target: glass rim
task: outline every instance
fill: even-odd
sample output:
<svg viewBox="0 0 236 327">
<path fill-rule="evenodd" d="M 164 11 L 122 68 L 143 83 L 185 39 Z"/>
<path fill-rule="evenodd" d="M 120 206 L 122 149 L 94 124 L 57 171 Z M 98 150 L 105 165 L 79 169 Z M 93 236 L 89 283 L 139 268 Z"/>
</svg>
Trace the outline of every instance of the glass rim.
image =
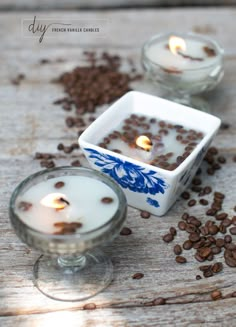
<svg viewBox="0 0 236 327">
<path fill-rule="evenodd" d="M 12 194 L 10 199 L 9 208 L 9 215 L 12 224 L 12 217 L 18 221 L 25 229 L 36 234 L 40 235 L 40 237 L 44 237 L 50 240 L 64 240 L 68 241 L 69 239 L 73 240 L 80 239 L 84 239 L 84 237 L 91 235 L 109 225 L 117 219 L 119 219 L 121 215 L 125 214 L 127 207 L 127 200 L 123 191 L 112 179 L 103 173 L 99 171 L 94 170 L 90 168 L 81 167 L 63 166 L 41 170 L 37 172 L 32 174 L 24 179 L 17 185 Z M 81 172 L 81 176 L 89 177 L 96 176 L 98 181 L 99 180 L 104 183 L 108 186 L 114 191 L 118 198 L 118 207 L 113 216 L 106 222 L 100 226 L 91 230 L 84 232 L 79 233 L 62 235 L 58 234 L 52 234 L 40 231 L 30 226 L 23 222 L 15 212 L 15 203 L 16 199 L 20 193 L 29 182 L 35 178 L 55 172 L 60 171 L 67 171 L 65 170 L 77 171 Z M 122 210 L 120 210 L 120 205 L 122 205 Z M 79 174 L 73 176 L 80 176 Z"/>
<path fill-rule="evenodd" d="M 167 69 L 164 66 L 156 62 L 149 58 L 146 54 L 147 49 L 153 41 L 160 39 L 164 37 L 177 36 L 183 37 L 186 36 L 193 37 L 206 41 L 212 45 L 213 45 L 216 50 L 217 50 L 217 54 L 216 59 L 218 56 L 221 61 L 223 58 L 224 50 L 219 44 L 219 43 L 212 39 L 203 35 L 191 32 L 185 32 L 187 33 L 181 32 L 165 32 L 163 33 L 156 34 L 152 36 L 143 44 L 141 53 L 142 55 L 142 60 L 146 59 L 154 65 L 161 68 L 162 69 Z M 184 72 L 198 71 L 206 69 L 216 65 L 216 62 L 212 62 L 214 63 L 206 64 L 199 68 L 195 67 L 196 68 L 192 68 L 180 69 Z"/>
</svg>

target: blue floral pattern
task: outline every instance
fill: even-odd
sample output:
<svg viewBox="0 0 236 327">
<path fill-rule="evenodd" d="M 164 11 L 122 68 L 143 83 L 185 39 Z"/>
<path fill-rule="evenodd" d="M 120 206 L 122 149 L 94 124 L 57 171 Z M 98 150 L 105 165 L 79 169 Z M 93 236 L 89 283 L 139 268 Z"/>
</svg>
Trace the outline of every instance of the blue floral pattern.
<svg viewBox="0 0 236 327">
<path fill-rule="evenodd" d="M 160 206 L 157 200 L 153 199 L 149 197 L 147 199 L 147 203 L 157 208 L 160 207 Z"/>
<path fill-rule="evenodd" d="M 113 178 L 113 179 L 125 189 L 128 189 L 134 192 L 145 193 L 145 194 L 149 193 L 153 195 L 160 193 L 164 194 L 168 186 L 164 180 L 156 176 L 156 172 L 152 170 L 148 170 L 143 167 L 110 155 L 108 154 L 101 153 L 93 149 L 85 148 L 85 149 L 89 154 L 89 158 L 94 160 L 94 164 L 101 168 L 101 171 Z"/>
</svg>

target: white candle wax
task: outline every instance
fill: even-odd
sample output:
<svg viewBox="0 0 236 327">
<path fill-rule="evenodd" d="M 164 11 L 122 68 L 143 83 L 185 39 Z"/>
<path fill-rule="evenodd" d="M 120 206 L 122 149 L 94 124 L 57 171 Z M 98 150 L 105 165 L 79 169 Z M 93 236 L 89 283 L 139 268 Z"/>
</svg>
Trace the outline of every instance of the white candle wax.
<svg viewBox="0 0 236 327">
<path fill-rule="evenodd" d="M 145 56 L 152 62 L 163 68 L 163 72 L 166 73 L 166 78 L 170 83 L 171 79 L 174 83 L 178 82 L 185 82 L 183 83 L 204 81 L 209 76 L 213 78 L 218 75 L 221 68 L 221 56 L 219 56 L 218 50 L 210 44 L 205 41 L 198 38 L 195 39 L 193 36 L 185 36 L 184 40 L 186 44 L 186 49 L 179 49 L 176 53 L 172 53 L 168 45 L 169 43 L 169 39 L 163 40 L 164 39 L 157 40 L 149 45 L 146 49 Z M 212 50 L 214 54 L 210 56 L 203 48 Z"/>
<path fill-rule="evenodd" d="M 108 186 L 99 180 L 83 176 L 75 176 L 73 175 L 54 178 L 43 181 L 33 186 L 20 196 L 18 197 L 16 205 L 16 213 L 20 219 L 27 225 L 39 231 L 52 234 L 57 232 L 61 229 L 53 225 L 60 222 L 69 223 L 75 222 L 83 225 L 75 231 L 79 233 L 87 232 L 95 229 L 101 226 L 110 220 L 117 210 L 118 206 L 118 198 L 115 192 Z M 64 209 L 57 210 L 54 208 L 46 205 L 47 199 L 55 196 L 56 199 L 64 198 L 70 204 L 64 203 Z M 26 210 L 22 210 L 22 202 L 32 205 Z M 55 184 L 59 182 L 65 183 L 62 187 L 56 189 Z M 107 203 L 100 200 L 106 198 L 113 199 Z"/>
</svg>

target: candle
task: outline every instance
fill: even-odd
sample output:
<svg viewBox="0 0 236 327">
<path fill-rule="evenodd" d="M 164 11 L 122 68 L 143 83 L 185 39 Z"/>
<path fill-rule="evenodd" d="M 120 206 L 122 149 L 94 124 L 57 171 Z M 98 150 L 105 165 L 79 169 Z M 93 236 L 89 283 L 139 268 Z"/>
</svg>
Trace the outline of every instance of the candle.
<svg viewBox="0 0 236 327">
<path fill-rule="evenodd" d="M 223 76 L 222 60 L 223 51 L 216 42 L 203 36 L 189 33 L 183 34 L 168 33 L 155 36 L 145 43 L 142 50 L 142 59 L 143 65 L 149 77 L 163 88 L 173 92 L 174 96 L 170 96 L 171 99 L 176 98 L 176 102 L 191 104 L 190 99 L 181 101 L 181 97 L 192 94 L 196 94 L 208 90 L 213 89 Z"/>
<path fill-rule="evenodd" d="M 203 132 L 187 128 L 186 126 L 180 125 L 172 121 L 166 121 L 152 117 L 135 114 L 132 115 L 128 116 L 113 130 L 100 141 L 98 145 L 111 151 L 120 153 L 128 157 L 168 170 L 173 170 L 177 168 L 181 162 L 188 157 L 203 137 Z"/>
<path fill-rule="evenodd" d="M 113 189 L 100 180 L 85 176 L 61 176 L 44 180 L 32 186 L 24 193 L 19 195 L 15 205 L 15 211 L 20 220 L 30 227 L 38 231 L 50 234 L 60 235 L 90 232 L 100 227 L 109 221 L 114 215 L 118 208 L 118 198 Z"/>
</svg>

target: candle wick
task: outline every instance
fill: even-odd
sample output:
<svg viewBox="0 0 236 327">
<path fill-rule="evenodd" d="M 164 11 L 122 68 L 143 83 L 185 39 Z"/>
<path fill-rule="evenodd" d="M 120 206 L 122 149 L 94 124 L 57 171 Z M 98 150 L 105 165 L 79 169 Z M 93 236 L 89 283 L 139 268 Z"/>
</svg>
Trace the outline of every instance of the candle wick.
<svg viewBox="0 0 236 327">
<path fill-rule="evenodd" d="M 69 201 L 68 201 L 65 199 L 61 197 L 60 199 L 59 197 L 59 201 L 66 203 L 68 205 L 70 205 Z"/>
<path fill-rule="evenodd" d="M 204 59 L 199 57 L 195 57 L 188 55 L 184 53 L 179 50 L 177 51 L 178 55 L 182 56 L 184 58 L 189 59 L 193 61 L 203 61 Z"/>
</svg>

